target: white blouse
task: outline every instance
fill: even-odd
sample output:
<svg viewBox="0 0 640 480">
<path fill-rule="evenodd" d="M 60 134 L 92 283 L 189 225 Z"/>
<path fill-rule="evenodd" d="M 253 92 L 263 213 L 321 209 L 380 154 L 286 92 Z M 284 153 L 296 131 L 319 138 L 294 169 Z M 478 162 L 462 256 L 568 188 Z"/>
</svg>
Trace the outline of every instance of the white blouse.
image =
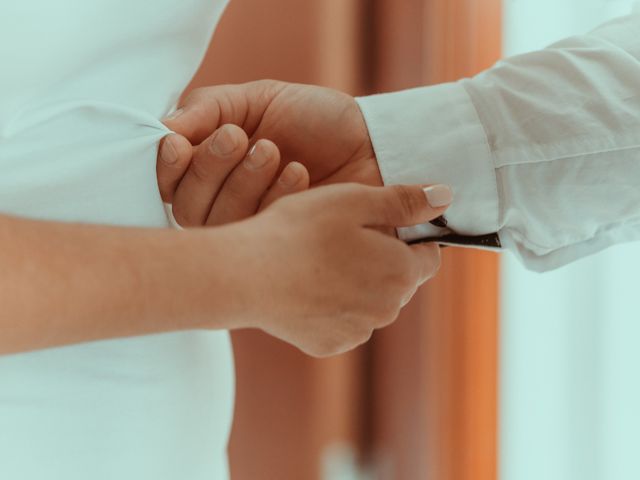
<svg viewBox="0 0 640 480">
<path fill-rule="evenodd" d="M 453 83 L 358 99 L 367 122 L 385 183 L 448 183 L 454 188 L 455 201 L 447 213 L 448 228 L 425 225 L 400 231 L 405 239 L 447 235 L 484 236 L 496 232 L 502 245 L 517 254 L 528 268 L 541 271 L 555 268 L 617 243 L 640 239 L 640 6 L 632 14 L 605 24 L 591 33 L 566 39 L 544 50 L 506 59 L 477 77 Z"/>
<path fill-rule="evenodd" d="M 219 0 L 57 0 L 18 0 L 0 2 L 0 212 L 33 218 L 106 224 L 163 227 L 168 225 L 156 182 L 155 165 L 158 140 L 168 131 L 159 120 L 171 110 L 198 67 L 226 2 Z M 222 479 L 227 477 L 226 445 L 232 416 L 234 379 L 231 346 L 227 332 L 194 331 L 91 343 L 0 357 L 0 479 L 32 480 L 55 479 Z"/>
</svg>

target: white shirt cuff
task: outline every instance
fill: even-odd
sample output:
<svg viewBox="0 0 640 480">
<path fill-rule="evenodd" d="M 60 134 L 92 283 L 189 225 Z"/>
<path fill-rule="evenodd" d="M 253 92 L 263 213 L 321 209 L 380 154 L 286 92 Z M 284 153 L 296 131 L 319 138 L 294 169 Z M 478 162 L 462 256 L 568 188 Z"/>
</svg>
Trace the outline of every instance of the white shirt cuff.
<svg viewBox="0 0 640 480">
<path fill-rule="evenodd" d="M 357 101 L 364 115 L 383 179 L 385 184 L 448 184 L 454 191 L 454 202 L 445 215 L 449 226 L 446 230 L 429 224 L 397 229 L 401 239 L 410 240 L 454 233 L 467 236 L 477 236 L 497 232 L 499 228 L 499 203 L 497 183 L 493 159 L 486 135 L 473 104 L 462 83 L 458 82 L 391 93 L 358 98 Z"/>
</svg>

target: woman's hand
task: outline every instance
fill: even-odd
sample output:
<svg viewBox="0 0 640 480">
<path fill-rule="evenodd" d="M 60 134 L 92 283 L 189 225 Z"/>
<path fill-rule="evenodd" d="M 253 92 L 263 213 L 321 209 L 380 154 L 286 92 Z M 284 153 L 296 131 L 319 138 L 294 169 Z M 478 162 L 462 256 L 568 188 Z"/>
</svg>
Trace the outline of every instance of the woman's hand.
<svg viewBox="0 0 640 480">
<path fill-rule="evenodd" d="M 258 140 L 250 149 L 247 134 L 239 127 L 232 125 L 223 125 L 196 147 L 192 147 L 189 141 L 180 135 L 170 134 L 161 141 L 157 166 L 158 182 L 163 201 L 172 204 L 174 218 L 182 227 L 216 226 L 244 219 L 253 215 L 268 204 L 285 195 L 306 190 L 309 185 L 309 175 L 303 166 L 295 162 L 288 165 L 276 178 L 280 165 L 280 153 L 276 145 L 268 140 Z"/>
<path fill-rule="evenodd" d="M 417 186 L 371 187 L 353 184 L 344 184 L 319 188 L 296 195 L 283 198 L 252 219 L 216 230 L 224 245 L 231 245 L 221 256 L 232 266 L 225 274 L 229 285 L 242 285 L 226 296 L 232 296 L 239 327 L 259 328 L 315 356 L 333 355 L 347 351 L 367 341 L 374 330 L 390 324 L 420 286 L 436 273 L 440 260 L 438 247 L 434 244 L 410 246 L 380 231 L 385 227 L 400 227 L 422 223 L 441 216 L 452 199 L 448 187 L 436 186 L 425 189 Z"/>
</svg>

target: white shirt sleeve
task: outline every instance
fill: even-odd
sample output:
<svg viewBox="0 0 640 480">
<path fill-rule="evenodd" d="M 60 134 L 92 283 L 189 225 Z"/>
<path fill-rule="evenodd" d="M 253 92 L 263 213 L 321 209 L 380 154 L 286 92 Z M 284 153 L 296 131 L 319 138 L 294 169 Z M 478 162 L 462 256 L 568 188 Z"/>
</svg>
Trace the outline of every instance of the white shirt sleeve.
<svg viewBox="0 0 640 480">
<path fill-rule="evenodd" d="M 447 214 L 448 228 L 425 225 L 399 231 L 406 240 L 454 233 L 467 236 L 477 236 L 497 232 L 503 246 L 512 251 L 531 269 L 541 271 L 558 267 L 617 243 L 640 239 L 640 10 L 636 8 L 634 14 L 609 22 L 589 34 L 568 38 L 544 50 L 506 59 L 476 77 L 452 83 L 360 98 L 358 102 L 366 120 L 384 181 L 388 184 L 445 183 L 453 187 L 455 199 Z"/>
</svg>

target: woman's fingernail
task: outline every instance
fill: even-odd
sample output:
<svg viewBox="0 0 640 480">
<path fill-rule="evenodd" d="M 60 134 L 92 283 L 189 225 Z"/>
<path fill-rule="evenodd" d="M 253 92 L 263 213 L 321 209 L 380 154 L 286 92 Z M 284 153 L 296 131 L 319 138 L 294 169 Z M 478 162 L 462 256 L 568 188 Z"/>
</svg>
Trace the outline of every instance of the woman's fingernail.
<svg viewBox="0 0 640 480">
<path fill-rule="evenodd" d="M 261 150 L 263 149 L 257 150 L 257 144 L 252 147 L 247 156 L 245 160 L 245 164 L 249 169 L 253 170 L 257 170 L 265 166 L 269 162 L 269 157 Z"/>
<path fill-rule="evenodd" d="M 450 187 L 445 185 L 433 185 L 423 189 L 426 196 L 428 202 L 431 207 L 436 208 L 441 208 L 447 206 L 451 204 L 453 199 L 453 193 Z"/>
<path fill-rule="evenodd" d="M 164 118 L 164 120 L 172 120 L 177 118 L 185 111 L 181 108 L 176 110 Z"/>
<path fill-rule="evenodd" d="M 234 152 L 237 146 L 235 141 L 233 137 L 226 128 L 222 127 L 216 133 L 210 144 L 210 150 L 215 154 L 221 156 L 226 156 Z"/>
<path fill-rule="evenodd" d="M 300 174 L 295 164 L 289 164 L 283 171 L 279 177 L 279 181 L 286 187 L 293 187 L 299 182 L 300 178 Z"/>
<path fill-rule="evenodd" d="M 176 134 L 171 134 L 166 137 L 162 147 L 161 154 L 161 159 L 165 164 L 170 165 L 174 165 L 178 160 L 178 154 L 176 149 L 173 144 L 171 138 Z"/>
</svg>

